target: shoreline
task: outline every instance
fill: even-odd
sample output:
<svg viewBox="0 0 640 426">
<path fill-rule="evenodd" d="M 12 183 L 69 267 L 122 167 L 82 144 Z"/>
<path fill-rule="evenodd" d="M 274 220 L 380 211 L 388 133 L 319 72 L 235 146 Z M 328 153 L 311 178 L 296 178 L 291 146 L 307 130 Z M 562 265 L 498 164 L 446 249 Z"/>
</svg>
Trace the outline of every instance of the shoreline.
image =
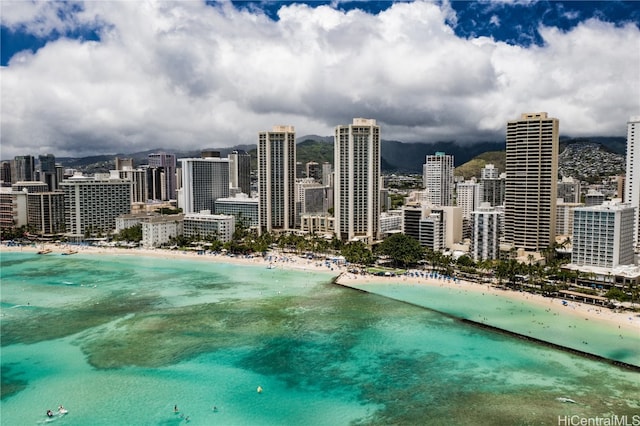
<svg viewBox="0 0 640 426">
<path fill-rule="evenodd" d="M 4 252 L 15 252 L 36 253 L 43 249 L 52 251 L 41 256 L 61 255 L 69 250 L 88 255 L 141 256 L 177 260 L 184 259 L 242 265 L 249 265 L 296 271 L 311 271 L 333 275 L 331 283 L 358 291 L 368 292 L 365 287 L 369 284 L 382 284 L 391 288 L 395 285 L 440 287 L 456 293 L 470 293 L 479 297 L 496 296 L 506 299 L 506 303 L 519 303 L 524 306 L 537 306 L 561 317 L 592 321 L 610 329 L 613 335 L 623 332 L 640 335 L 640 316 L 634 313 L 614 311 L 608 308 L 573 301 L 567 306 L 562 305 L 561 300 L 530 293 L 497 288 L 492 285 L 481 284 L 463 280 L 456 281 L 419 275 L 381 276 L 355 274 L 347 271 L 348 266 L 329 260 L 308 259 L 292 254 L 272 253 L 266 256 L 230 256 L 223 254 L 200 254 L 194 251 L 169 250 L 163 249 L 121 248 L 86 246 L 48 244 L 36 246 L 10 246 L 0 243 L 0 254 Z M 480 321 L 450 314 L 434 309 L 433 310 L 460 321 L 541 344 L 602 361 L 636 371 L 640 371 L 640 366 L 612 359 L 516 332 Z"/>
<path fill-rule="evenodd" d="M 571 300 L 566 307 L 562 305 L 562 299 L 547 297 L 532 293 L 499 288 L 492 285 L 476 283 L 464 280 L 452 280 L 424 277 L 393 276 L 389 277 L 385 276 L 359 275 L 348 273 L 343 273 L 335 279 L 335 283 L 346 287 L 353 288 L 352 283 L 364 287 L 368 284 L 379 284 L 392 285 L 397 284 L 423 286 L 435 286 L 461 292 L 471 292 L 481 296 L 499 296 L 513 301 L 546 309 L 559 315 L 573 316 L 581 319 L 594 320 L 601 323 L 605 323 L 610 327 L 614 327 L 640 333 L 640 315 L 635 313 L 615 311 L 608 308 Z M 629 320 L 630 314 L 634 316 L 632 321 Z"/>
<path fill-rule="evenodd" d="M 490 331 L 509 336 L 532 342 L 547 347 L 577 355 L 582 357 L 607 363 L 634 372 L 640 372 L 640 365 L 637 365 L 614 359 L 562 345 L 535 337 L 512 331 L 506 329 L 482 322 L 460 317 L 455 315 L 408 301 L 396 299 L 393 300 L 422 308 L 431 310 L 454 320 Z M 333 283 L 351 290 L 378 295 L 377 293 L 369 293 L 366 289 L 351 286 L 343 282 L 339 282 L 342 274 L 334 279 Z M 383 295 L 378 296 L 387 297 Z"/>
</svg>

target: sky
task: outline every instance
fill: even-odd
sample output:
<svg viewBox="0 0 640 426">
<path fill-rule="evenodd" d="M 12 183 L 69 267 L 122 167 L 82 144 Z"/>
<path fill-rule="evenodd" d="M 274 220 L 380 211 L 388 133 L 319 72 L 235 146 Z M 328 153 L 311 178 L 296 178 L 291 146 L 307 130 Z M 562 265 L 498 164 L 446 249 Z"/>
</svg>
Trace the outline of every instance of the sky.
<svg viewBox="0 0 640 426">
<path fill-rule="evenodd" d="M 0 5 L 0 159 L 23 155 L 81 156 L 137 152 L 151 149 L 194 150 L 256 143 L 259 131 L 270 131 L 274 125 L 294 125 L 298 136 L 313 134 L 331 136 L 336 125 L 350 124 L 355 117 L 374 118 L 381 127 L 381 139 L 409 142 L 455 141 L 462 143 L 504 140 L 506 121 L 519 118 L 521 113 L 544 111 L 559 119 L 562 136 L 625 136 L 627 119 L 640 114 L 640 2 L 600 1 L 551 2 L 530 0 L 510 1 L 312 1 L 302 2 L 248 1 L 153 1 L 149 0 L 65 2 L 1 0 Z"/>
</svg>

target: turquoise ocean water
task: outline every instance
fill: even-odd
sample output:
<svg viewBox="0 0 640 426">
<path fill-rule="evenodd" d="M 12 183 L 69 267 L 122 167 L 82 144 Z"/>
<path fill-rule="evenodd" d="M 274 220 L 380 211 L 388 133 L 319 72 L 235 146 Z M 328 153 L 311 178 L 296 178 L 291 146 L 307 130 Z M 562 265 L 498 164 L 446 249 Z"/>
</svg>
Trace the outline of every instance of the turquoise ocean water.
<svg viewBox="0 0 640 426">
<path fill-rule="evenodd" d="M 184 259 L 174 260 L 128 256 L 47 255 L 2 252 L 0 270 L 2 399 L 0 403 L 1 425 L 24 425 L 54 422 L 58 425 L 289 425 L 441 424 L 454 425 L 556 424 L 565 416 L 623 418 L 640 414 L 640 374 L 519 339 L 478 328 L 433 311 L 385 297 L 331 285 L 332 273 L 289 271 Z M 70 411 L 67 415 L 48 419 L 45 412 L 62 404 Z M 572 398 L 576 403 L 559 402 L 560 397 Z M 462 292 L 460 300 L 472 298 Z"/>
</svg>

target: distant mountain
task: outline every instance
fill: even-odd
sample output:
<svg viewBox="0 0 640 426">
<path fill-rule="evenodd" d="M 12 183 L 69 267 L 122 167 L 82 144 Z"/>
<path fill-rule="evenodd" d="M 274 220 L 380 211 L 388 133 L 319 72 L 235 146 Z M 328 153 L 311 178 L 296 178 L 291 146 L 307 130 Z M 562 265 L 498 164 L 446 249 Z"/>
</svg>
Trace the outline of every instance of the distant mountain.
<svg viewBox="0 0 640 426">
<path fill-rule="evenodd" d="M 497 170 L 501 173 L 505 171 L 506 151 L 489 151 L 479 155 L 467 162 L 455 168 L 454 176 L 463 176 L 467 180 L 473 177 L 479 178 L 481 174 L 481 169 L 485 167 L 486 164 L 493 164 Z"/>
<path fill-rule="evenodd" d="M 477 157 L 486 163 L 494 163 L 499 170 L 504 171 L 504 167 L 500 162 L 498 152 L 504 152 L 506 143 L 488 141 L 464 144 L 454 142 L 408 143 L 397 141 L 381 140 L 381 170 L 386 173 L 421 173 L 426 156 L 440 151 L 454 156 L 454 163 L 460 167 Z M 152 153 L 165 152 L 175 154 L 177 158 L 199 157 L 202 150 L 184 151 L 158 148 L 129 154 L 104 155 L 78 158 L 64 157 L 57 158 L 58 162 L 69 168 L 74 168 L 92 173 L 114 169 L 114 157 L 133 158 L 136 166 L 148 164 L 148 155 Z M 333 163 L 333 136 L 306 135 L 297 139 L 297 161 L 304 163 L 314 161 L 319 163 L 328 162 Z M 560 143 L 560 153 L 568 146 L 595 142 L 604 151 L 624 155 L 626 150 L 626 139 L 622 137 L 602 137 L 574 138 L 562 137 Z M 248 152 L 252 157 L 252 167 L 256 168 L 256 145 L 241 145 L 227 148 L 213 148 L 209 150 L 218 151 L 224 159 L 231 151 L 240 149 Z M 467 166 L 467 170 L 459 174 L 464 175 L 478 171 L 485 165 L 476 161 L 473 166 Z"/>
<path fill-rule="evenodd" d="M 319 142 L 332 143 L 333 145 L 334 140 L 334 136 L 329 136 L 309 135 L 305 135 L 307 136 L 298 137 L 296 140 L 297 144 L 302 143 L 300 142 L 310 141 L 308 140 Z"/>
<path fill-rule="evenodd" d="M 592 138 L 562 138 L 560 143 L 558 164 L 560 176 L 573 177 L 582 181 L 593 182 L 600 182 L 604 177 L 623 174 L 626 166 L 625 159 L 626 139 L 622 137 L 594 137 Z M 506 151 L 491 151 L 480 154 L 469 161 L 457 167 L 455 171 L 455 176 L 462 176 L 466 179 L 473 177 L 480 178 L 480 170 L 487 164 L 493 164 L 501 172 L 505 172 Z"/>
</svg>

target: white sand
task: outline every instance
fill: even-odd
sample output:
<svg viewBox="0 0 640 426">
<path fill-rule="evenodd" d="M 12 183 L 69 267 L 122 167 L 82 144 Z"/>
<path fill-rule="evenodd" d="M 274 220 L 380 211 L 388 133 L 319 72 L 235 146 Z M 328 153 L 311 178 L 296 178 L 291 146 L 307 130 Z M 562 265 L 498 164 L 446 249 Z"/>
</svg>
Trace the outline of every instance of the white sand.
<svg viewBox="0 0 640 426">
<path fill-rule="evenodd" d="M 572 301 L 568 301 L 568 306 L 563 306 L 560 299 L 546 297 L 537 294 L 501 289 L 491 285 L 481 284 L 463 280 L 451 280 L 422 277 L 398 276 L 394 277 L 367 275 L 358 275 L 345 272 L 340 275 L 336 282 L 344 286 L 361 285 L 371 283 L 392 285 L 395 283 L 447 287 L 457 290 L 462 290 L 480 293 L 498 295 L 515 301 L 537 305 L 560 315 L 572 315 L 587 320 L 591 320 L 608 323 L 613 329 L 620 328 L 640 333 L 640 319 L 635 313 L 613 310 L 604 307 Z"/>
<path fill-rule="evenodd" d="M 261 265 L 268 267 L 325 272 L 331 272 L 339 275 L 337 282 L 348 287 L 352 284 L 382 283 L 386 284 L 403 283 L 436 286 L 448 286 L 453 288 L 499 295 L 516 301 L 534 304 L 554 311 L 561 315 L 575 315 L 586 320 L 604 321 L 614 328 L 623 328 L 640 332 L 640 319 L 635 313 L 615 311 L 607 308 L 571 301 L 569 306 L 563 306 L 560 300 L 529 293 L 499 289 L 493 286 L 459 280 L 455 283 L 447 280 L 421 277 L 398 276 L 394 277 L 367 275 L 358 275 L 347 272 L 345 266 L 323 261 L 307 259 L 291 254 L 271 253 L 264 258 L 260 256 L 253 257 L 204 254 L 200 255 L 193 251 L 136 248 L 132 249 L 85 246 L 73 246 L 49 244 L 34 246 L 17 246 L 11 247 L 1 244 L 0 251 L 15 251 L 36 252 L 44 248 L 52 250 L 49 255 L 60 254 L 71 249 L 86 254 L 98 254 L 159 257 L 169 259 L 180 259 L 185 258 L 196 260 L 240 264 Z"/>
</svg>

